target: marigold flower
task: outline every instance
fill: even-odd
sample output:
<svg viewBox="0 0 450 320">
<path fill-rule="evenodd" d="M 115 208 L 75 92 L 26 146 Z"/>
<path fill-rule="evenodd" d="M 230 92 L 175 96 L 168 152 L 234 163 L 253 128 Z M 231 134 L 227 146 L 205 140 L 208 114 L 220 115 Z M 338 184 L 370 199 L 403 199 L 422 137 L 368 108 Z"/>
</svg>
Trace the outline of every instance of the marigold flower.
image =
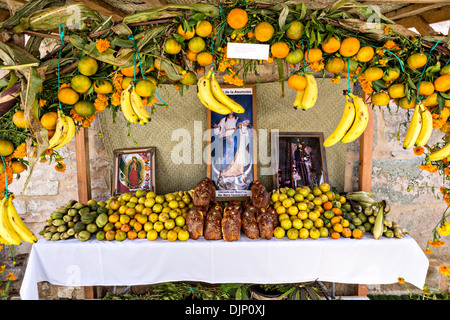
<svg viewBox="0 0 450 320">
<path fill-rule="evenodd" d="M 6 279 L 12 281 L 16 280 L 15 279 L 15 277 L 13 273 L 12 272 L 10 273 L 7 275 L 6 274 Z"/>
<path fill-rule="evenodd" d="M 250 39 L 254 37 L 254 33 L 251 31 L 250 30 L 247 34 L 247 37 Z"/>
<path fill-rule="evenodd" d="M 0 173 L 0 193 L 3 193 L 6 189 L 6 184 L 9 185 L 13 182 L 13 175 L 11 166 L 7 163 L 6 162 L 6 166 L 4 168 L 3 172 Z M 5 184 L 5 170 L 6 172 L 6 177 L 7 179 Z"/>
<path fill-rule="evenodd" d="M 429 248 L 429 247 L 423 252 L 427 254 L 432 254 L 433 253 Z"/>
<path fill-rule="evenodd" d="M 419 156 L 423 154 L 424 152 L 424 148 L 422 146 L 418 146 L 418 147 L 413 148 L 413 151 L 415 155 Z"/>
<path fill-rule="evenodd" d="M 394 41 L 390 40 L 389 40 L 384 44 L 383 48 L 390 50 L 394 49 L 396 50 L 400 50 L 400 48 Z"/>
<path fill-rule="evenodd" d="M 400 277 L 399 276 L 398 281 L 401 285 L 402 284 L 405 282 L 404 278 Z"/>
<path fill-rule="evenodd" d="M 110 46 L 110 42 L 106 39 L 100 39 L 96 41 L 96 46 L 97 50 L 101 53 L 105 52 Z"/>
<path fill-rule="evenodd" d="M 27 156 L 27 149 L 25 141 L 24 143 L 20 144 L 14 151 L 11 158 L 22 159 L 26 156 Z"/>
<path fill-rule="evenodd" d="M 64 172 L 66 169 L 66 165 L 62 162 L 58 162 L 55 166 L 55 170 L 59 172 Z"/>
<path fill-rule="evenodd" d="M 60 85 L 60 90 L 67 87 L 71 87 L 71 84 L 69 83 L 64 83 Z"/>
<path fill-rule="evenodd" d="M 108 104 L 109 99 L 107 95 L 103 94 L 97 94 L 97 97 L 94 102 L 94 105 L 96 109 L 95 113 L 101 112 L 101 111 L 105 110 L 109 103 Z"/>
<path fill-rule="evenodd" d="M 390 34 L 392 25 L 390 24 L 389 24 L 385 26 L 384 29 L 384 33 L 385 35 Z"/>
<path fill-rule="evenodd" d="M 445 243 L 445 241 L 435 239 L 432 241 L 430 240 L 428 241 L 429 245 L 433 246 L 434 247 L 440 247 L 444 245 Z"/>
<path fill-rule="evenodd" d="M 340 78 L 336 77 L 333 77 L 329 80 L 333 83 L 336 84 L 340 83 Z"/>
<path fill-rule="evenodd" d="M 450 176 L 450 167 L 447 167 L 444 171 L 445 175 Z"/>
<path fill-rule="evenodd" d="M 325 65 L 324 64 L 323 59 L 318 60 L 320 61 L 316 61 L 309 64 L 309 67 L 315 72 L 317 72 L 323 70 Z"/>
<path fill-rule="evenodd" d="M 47 104 L 47 100 L 41 99 L 40 100 L 40 107 L 42 108 Z"/>
<path fill-rule="evenodd" d="M 116 93 L 115 91 L 111 97 L 111 104 L 114 106 L 118 106 L 122 103 L 120 101 L 121 97 L 121 93 L 118 91 L 116 91 Z"/>
<path fill-rule="evenodd" d="M 450 268 L 446 267 L 448 266 L 442 265 L 444 266 L 439 267 L 438 271 L 442 274 L 447 277 L 450 277 Z"/>
<path fill-rule="evenodd" d="M 6 266 L 0 266 L 0 273 L 1 273 L 5 272 L 6 268 Z M 4 246 L 0 245 L 0 246 L 3 250 L 3 247 Z"/>
</svg>

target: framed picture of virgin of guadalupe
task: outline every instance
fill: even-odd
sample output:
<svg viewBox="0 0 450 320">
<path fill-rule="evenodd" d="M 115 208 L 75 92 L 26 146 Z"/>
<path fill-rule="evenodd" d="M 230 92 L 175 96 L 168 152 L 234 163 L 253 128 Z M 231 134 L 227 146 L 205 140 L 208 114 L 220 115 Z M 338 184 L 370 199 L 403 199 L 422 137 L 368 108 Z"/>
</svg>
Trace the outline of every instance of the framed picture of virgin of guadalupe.
<svg viewBox="0 0 450 320">
<path fill-rule="evenodd" d="M 256 85 L 247 85 L 243 88 L 239 87 L 223 85 L 222 88 L 225 94 L 243 107 L 245 111 L 242 113 L 236 113 L 232 112 L 225 115 L 208 110 L 208 117 L 207 122 L 208 132 L 207 159 L 207 175 L 214 183 L 216 187 L 216 198 L 224 200 L 241 200 L 250 197 L 251 192 L 250 189 L 252 182 L 257 179 L 256 134 Z"/>
<path fill-rule="evenodd" d="M 114 157 L 114 161 L 112 191 L 112 195 L 119 195 L 128 192 L 135 192 L 139 190 L 150 191 L 156 192 L 155 183 L 155 157 L 156 147 L 145 147 L 143 148 L 115 149 L 113 153 Z"/>
</svg>

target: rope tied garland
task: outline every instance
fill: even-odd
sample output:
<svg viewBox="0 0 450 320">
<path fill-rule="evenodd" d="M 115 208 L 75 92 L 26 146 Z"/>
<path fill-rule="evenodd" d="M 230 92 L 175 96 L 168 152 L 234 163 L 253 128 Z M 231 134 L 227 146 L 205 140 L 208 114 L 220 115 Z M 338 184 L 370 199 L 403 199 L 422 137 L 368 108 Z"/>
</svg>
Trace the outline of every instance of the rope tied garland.
<svg viewBox="0 0 450 320">
<path fill-rule="evenodd" d="M 8 183 L 6 168 L 6 164 L 4 158 L 4 156 L 1 156 L 4 170 L 5 178 L 5 191 L 2 193 L 4 193 L 6 198 L 8 199 Z"/>
<path fill-rule="evenodd" d="M 211 37 L 211 46 L 212 54 L 214 57 L 214 39 L 217 37 L 223 41 L 225 44 L 226 42 L 226 41 L 220 37 L 216 35 L 218 35 L 218 34 L 222 29 L 225 25 L 226 23 L 225 21 L 213 37 Z M 214 58 L 213 58 L 212 65 L 213 69 L 215 65 L 214 61 Z M 215 71 L 216 70 L 213 70 L 213 74 Z M 222 8 L 222 6 L 219 7 Z"/>
<path fill-rule="evenodd" d="M 59 54 L 58 63 L 57 70 L 58 68 L 58 90 L 60 90 L 61 89 L 60 84 L 60 65 L 61 61 L 62 51 L 64 44 L 64 35 L 65 29 L 63 24 L 60 24 L 58 28 L 59 30 L 60 41 L 61 41 Z M 61 101 L 58 98 L 59 108 L 61 111 L 62 109 Z"/>
<path fill-rule="evenodd" d="M 142 75 L 145 80 L 148 80 L 145 75 L 142 65 L 136 40 L 133 35 L 128 35 L 128 38 L 132 40 L 133 40 L 134 44 L 135 51 L 134 56 L 134 77 L 133 86 L 135 86 L 137 81 L 136 72 L 136 67 L 135 69 L 136 63 L 136 56 L 138 57 L 139 65 Z M 163 103 L 167 108 L 167 105 L 164 100 L 160 97 L 156 89 L 155 88 L 155 92 L 158 97 Z"/>
<path fill-rule="evenodd" d="M 434 45 L 431 49 L 427 57 L 427 59 L 426 63 L 423 68 L 422 73 L 419 79 L 417 86 L 417 90 L 416 101 L 417 103 L 420 102 L 419 94 L 419 90 L 420 84 L 424 74 L 429 61 L 429 59 L 433 50 L 434 50 L 440 41 L 440 38 Z M 448 64 L 448 61 L 447 62 Z"/>
</svg>

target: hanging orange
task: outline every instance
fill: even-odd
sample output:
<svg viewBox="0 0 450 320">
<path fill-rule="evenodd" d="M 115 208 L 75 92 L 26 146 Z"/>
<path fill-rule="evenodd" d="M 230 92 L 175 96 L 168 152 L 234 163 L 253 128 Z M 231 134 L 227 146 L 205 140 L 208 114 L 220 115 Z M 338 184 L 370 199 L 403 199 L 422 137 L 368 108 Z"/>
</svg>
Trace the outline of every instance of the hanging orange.
<svg viewBox="0 0 450 320">
<path fill-rule="evenodd" d="M 350 38 L 345 38 L 341 43 L 341 45 L 339 49 L 339 52 L 342 56 L 347 57 L 351 57 L 355 55 L 356 55 L 360 48 L 360 42 L 357 38 L 353 37 L 348 37 Z"/>
<path fill-rule="evenodd" d="M 209 21 L 205 20 L 202 20 L 197 23 L 195 31 L 198 36 L 203 37 L 208 37 L 212 32 L 212 25 Z"/>
<path fill-rule="evenodd" d="M 418 88 L 420 97 L 421 96 L 426 96 L 424 97 L 431 95 L 435 90 L 434 84 L 432 82 L 426 81 L 421 81 L 419 84 Z"/>
<path fill-rule="evenodd" d="M 291 75 L 288 80 L 288 84 L 291 89 L 298 91 L 304 90 L 306 88 L 307 82 L 306 78 L 304 76 L 297 74 L 293 74 L 295 75 Z"/>
<path fill-rule="evenodd" d="M 120 69 L 121 73 L 126 76 L 129 77 L 134 77 L 135 72 L 137 76 L 140 70 L 138 66 L 135 67 L 131 66 L 133 67 L 124 68 Z"/>
<path fill-rule="evenodd" d="M 230 27 L 236 30 L 236 29 L 240 29 L 244 27 L 247 24 L 248 20 L 248 16 L 246 11 L 242 9 L 238 8 L 233 8 L 229 13 L 227 17 L 227 22 Z"/>
<path fill-rule="evenodd" d="M 20 128 L 24 129 L 28 128 L 30 124 L 29 121 L 30 120 L 25 120 L 25 114 L 23 110 L 20 110 L 15 113 L 14 114 L 12 120 L 14 124 L 15 125 Z"/>
<path fill-rule="evenodd" d="M 336 57 L 331 59 L 330 59 L 325 66 L 325 69 L 327 72 L 337 74 L 343 71 L 345 66 L 345 63 L 343 59 Z"/>
<path fill-rule="evenodd" d="M 393 99 L 398 99 L 402 98 L 406 96 L 405 91 L 405 85 L 402 83 L 396 83 L 398 84 L 393 84 L 388 87 L 388 92 L 389 96 Z"/>
<path fill-rule="evenodd" d="M 306 61 L 309 62 L 316 62 L 322 59 L 322 51 L 318 48 L 314 48 L 306 51 L 305 52 L 304 56 Z"/>
<path fill-rule="evenodd" d="M 263 21 L 259 23 L 258 23 L 254 29 L 254 31 L 255 39 L 261 42 L 265 42 L 270 40 L 273 37 L 275 30 L 274 28 L 270 23 Z"/>
<path fill-rule="evenodd" d="M 289 48 L 287 44 L 284 42 L 280 41 L 275 43 L 271 46 L 271 53 L 274 58 L 280 58 L 282 59 L 286 57 L 289 53 Z"/>
<path fill-rule="evenodd" d="M 330 37 L 327 41 L 326 39 L 322 45 L 322 50 L 327 53 L 334 53 L 338 51 L 341 45 L 341 42 L 334 37 Z"/>
<path fill-rule="evenodd" d="M 423 53 L 415 53 L 408 57 L 407 62 L 408 67 L 412 69 L 417 69 L 422 67 L 426 64 L 427 60 L 427 56 Z"/>
<path fill-rule="evenodd" d="M 177 29 L 177 33 L 185 38 L 186 40 L 190 40 L 191 38 L 195 36 L 195 29 L 194 27 L 190 27 L 193 29 L 190 31 L 188 30 L 184 31 L 182 24 L 180 24 Z"/>
<path fill-rule="evenodd" d="M 212 64 L 213 60 L 213 56 L 211 53 L 204 51 L 202 52 L 200 52 L 197 56 L 197 62 L 202 66 L 208 66 Z"/>
<path fill-rule="evenodd" d="M 374 81 L 381 79 L 383 75 L 383 71 L 381 68 L 377 67 L 368 67 L 364 72 L 364 76 L 366 80 L 371 82 Z"/>
<path fill-rule="evenodd" d="M 450 89 L 450 74 L 446 74 L 437 78 L 434 82 L 434 84 L 436 91 L 443 92 L 444 92 Z"/>
<path fill-rule="evenodd" d="M 198 53 L 193 52 L 189 50 L 187 50 L 186 53 L 186 58 L 191 61 L 196 61 Z"/>
<path fill-rule="evenodd" d="M 369 46 L 364 46 L 360 48 L 356 56 L 357 59 L 362 62 L 366 62 L 371 61 L 374 56 L 375 52 L 373 48 Z"/>
</svg>

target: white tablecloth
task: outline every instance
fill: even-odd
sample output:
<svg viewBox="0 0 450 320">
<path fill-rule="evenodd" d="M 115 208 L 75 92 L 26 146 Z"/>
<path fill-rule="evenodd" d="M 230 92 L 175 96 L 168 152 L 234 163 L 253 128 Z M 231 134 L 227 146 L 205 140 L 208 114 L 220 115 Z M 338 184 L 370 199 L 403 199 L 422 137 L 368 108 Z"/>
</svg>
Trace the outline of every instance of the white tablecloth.
<svg viewBox="0 0 450 320">
<path fill-rule="evenodd" d="M 317 279 L 326 282 L 357 284 L 386 284 L 397 283 L 399 276 L 422 290 L 424 284 L 429 263 L 427 258 L 414 239 L 408 236 L 402 239 L 384 237 L 377 240 L 368 235 L 361 239 L 342 238 L 337 240 L 329 238 L 291 240 L 286 238 L 267 240 L 263 239 L 251 240 L 242 235 L 240 241 L 228 242 L 223 240 L 209 241 L 203 239 L 171 242 L 160 239 L 153 241 L 145 239 L 126 240 L 122 242 L 114 241 L 97 241 L 95 238 L 85 242 L 74 239 L 62 241 L 47 241 L 42 239 L 33 245 L 29 258 L 20 293 L 22 300 L 38 299 L 38 282 L 47 281 L 54 285 L 79 286 L 142 285 L 173 281 L 198 281 L 212 283 L 288 283 L 312 281 Z"/>
</svg>

